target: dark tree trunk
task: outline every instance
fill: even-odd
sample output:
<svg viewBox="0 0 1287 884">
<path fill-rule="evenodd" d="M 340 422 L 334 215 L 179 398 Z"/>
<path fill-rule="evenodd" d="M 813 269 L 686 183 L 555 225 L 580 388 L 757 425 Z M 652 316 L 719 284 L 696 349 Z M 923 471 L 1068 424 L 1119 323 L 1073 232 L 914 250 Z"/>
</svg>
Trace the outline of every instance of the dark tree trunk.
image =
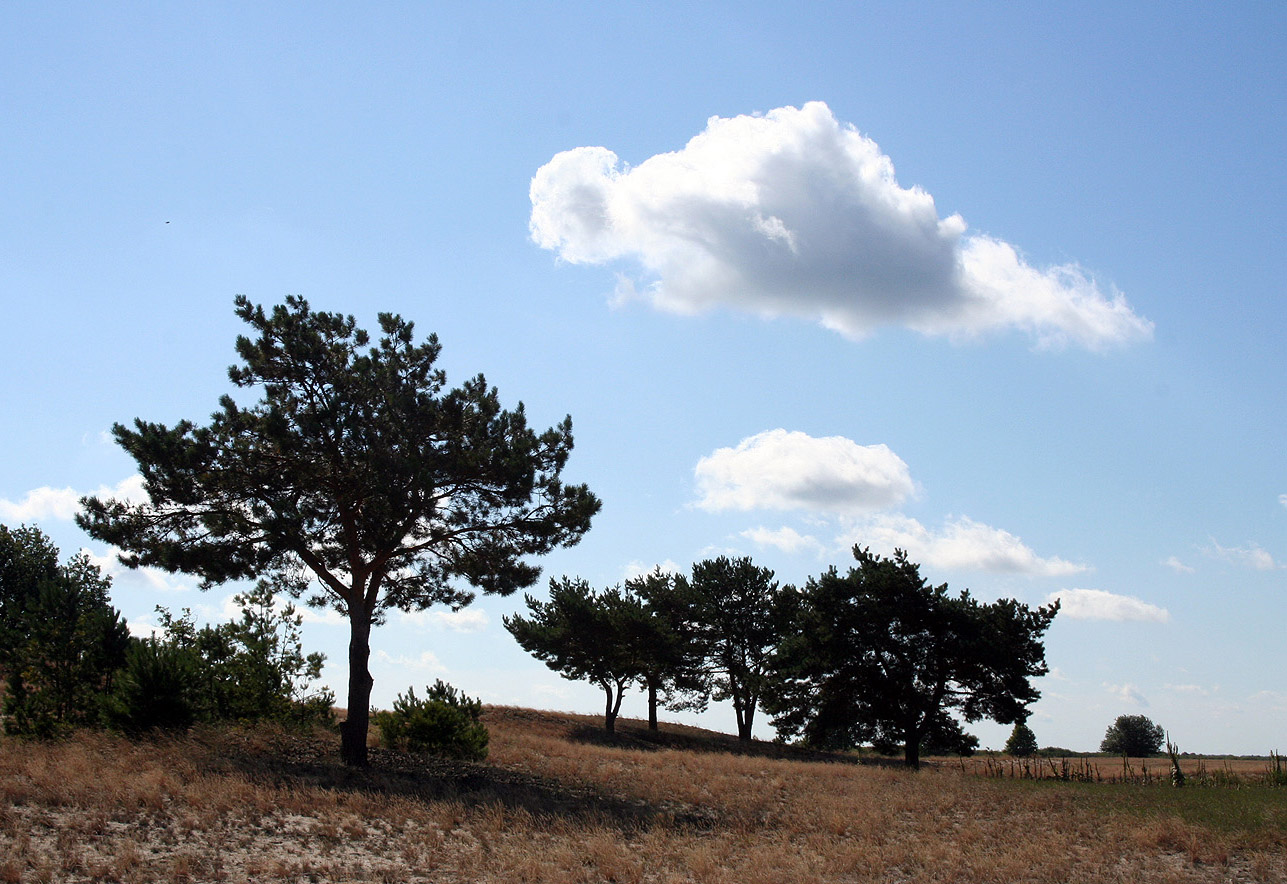
<svg viewBox="0 0 1287 884">
<path fill-rule="evenodd" d="M 920 765 L 920 751 L 919 740 L 909 741 L 905 744 L 905 765 L 910 768 L 915 769 L 919 769 Z"/>
<path fill-rule="evenodd" d="M 920 765 L 920 757 L 921 731 L 920 727 L 906 727 L 905 732 L 904 750 L 905 764 L 908 768 L 919 770 Z"/>
<path fill-rule="evenodd" d="M 347 719 L 341 723 L 341 758 L 346 765 L 363 767 L 368 765 L 367 738 L 370 716 L 370 698 L 373 682 L 369 669 L 371 623 L 369 618 L 350 613 L 351 635 L 349 650 L 349 669 Z"/>
<path fill-rule="evenodd" d="M 614 706 L 614 690 L 611 684 L 604 682 L 600 682 L 605 694 L 605 731 L 608 733 L 615 733 L 615 723 L 620 705 L 620 699 L 619 692 Z"/>
<path fill-rule="evenodd" d="M 735 700 L 735 712 L 738 730 L 739 741 L 748 742 L 752 740 L 753 721 L 756 703 L 747 704 L 743 701 Z"/>
<path fill-rule="evenodd" d="M 657 689 L 655 682 L 649 681 L 648 686 L 648 727 L 650 731 L 658 731 L 658 725 L 657 708 L 658 704 Z"/>
</svg>

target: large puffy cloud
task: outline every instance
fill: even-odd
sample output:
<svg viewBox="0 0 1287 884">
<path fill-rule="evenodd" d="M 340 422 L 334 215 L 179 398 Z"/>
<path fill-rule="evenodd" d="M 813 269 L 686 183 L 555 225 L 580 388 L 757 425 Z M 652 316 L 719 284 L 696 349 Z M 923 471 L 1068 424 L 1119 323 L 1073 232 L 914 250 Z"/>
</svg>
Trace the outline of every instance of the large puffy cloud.
<svg viewBox="0 0 1287 884">
<path fill-rule="evenodd" d="M 952 518 L 940 529 L 931 529 L 915 519 L 899 514 L 879 514 L 850 525 L 841 541 L 872 546 L 878 550 L 904 549 L 913 560 L 941 569 L 980 571 L 1042 577 L 1066 576 L 1086 571 L 1087 567 L 1056 557 L 1041 557 L 1014 534 L 965 517 Z"/>
<path fill-rule="evenodd" d="M 1020 328 L 1047 342 L 1073 341 L 1092 348 L 1151 336 L 1152 323 L 1135 314 L 1120 295 L 1107 296 L 1075 265 L 1042 270 L 1027 264 L 1013 246 L 985 235 L 969 234 L 960 215 L 940 218 L 932 196 L 918 187 L 900 187 L 892 163 L 872 140 L 838 121 L 824 103 L 814 102 L 754 116 L 716 117 L 680 151 L 656 155 L 631 168 L 605 147 L 582 147 L 560 153 L 539 169 L 532 180 L 530 229 L 533 241 L 572 263 L 601 264 L 623 259 L 636 259 L 646 271 L 645 296 L 661 309 L 691 313 L 719 305 L 773 316 L 798 316 L 858 339 L 880 325 L 899 324 L 928 334 L 971 335 L 1002 328 Z"/>
<path fill-rule="evenodd" d="M 1170 615 L 1166 609 L 1133 597 L 1115 594 L 1098 589 L 1069 589 L 1052 593 L 1046 601 L 1059 600 L 1061 608 L 1061 615 L 1072 619 L 1117 621 L 1168 622 Z"/>
<path fill-rule="evenodd" d="M 36 522 L 47 519 L 51 520 L 70 521 L 80 509 L 79 501 L 85 494 L 68 487 L 59 489 L 45 486 L 29 491 L 19 502 L 0 498 L 0 520 L 10 523 Z M 119 482 L 115 487 L 103 486 L 90 494 L 100 497 L 142 502 L 147 500 L 141 475 L 137 474 Z"/>
<path fill-rule="evenodd" d="M 721 448 L 698 461 L 695 472 L 700 497 L 696 505 L 708 510 L 806 510 L 829 513 L 850 513 L 886 509 L 902 502 L 914 491 L 907 464 L 884 444 L 862 446 L 844 437 L 815 437 L 778 428 L 743 439 L 735 448 Z"/>
</svg>

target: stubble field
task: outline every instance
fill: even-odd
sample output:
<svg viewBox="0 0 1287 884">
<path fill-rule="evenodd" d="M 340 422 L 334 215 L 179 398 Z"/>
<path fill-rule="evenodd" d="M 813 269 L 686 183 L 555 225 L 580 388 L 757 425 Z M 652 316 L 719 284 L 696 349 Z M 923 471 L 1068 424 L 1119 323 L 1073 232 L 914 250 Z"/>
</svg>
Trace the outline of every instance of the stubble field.
<svg viewBox="0 0 1287 884">
<path fill-rule="evenodd" d="M 766 743 L 746 751 L 730 738 L 672 725 L 651 736 L 637 722 L 622 722 L 617 739 L 604 739 L 594 718 L 493 707 L 484 716 L 492 734 L 491 755 L 483 765 L 418 758 L 374 748 L 371 770 L 348 770 L 337 762 L 338 737 L 324 732 L 305 735 L 270 729 L 200 730 L 184 738 L 138 743 L 91 733 L 56 745 L 0 740 L 0 882 L 56 881 L 185 882 L 577 882 L 751 884 L 774 882 L 1179 882 L 1287 880 L 1287 789 L 1241 783 L 1173 789 L 1157 776 L 1148 783 L 1071 782 L 990 776 L 948 760 L 914 774 L 895 766 L 791 753 Z"/>
</svg>

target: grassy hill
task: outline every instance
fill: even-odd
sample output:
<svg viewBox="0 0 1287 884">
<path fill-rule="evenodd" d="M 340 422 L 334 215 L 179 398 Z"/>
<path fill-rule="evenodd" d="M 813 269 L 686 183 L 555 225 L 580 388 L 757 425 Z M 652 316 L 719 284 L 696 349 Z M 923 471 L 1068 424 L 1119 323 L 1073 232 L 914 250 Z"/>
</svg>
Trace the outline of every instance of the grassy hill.
<svg viewBox="0 0 1287 884">
<path fill-rule="evenodd" d="M 494 706 L 484 713 L 491 735 L 491 756 L 481 764 L 397 754 L 373 744 L 370 770 L 349 770 L 338 763 L 338 737 L 325 731 L 303 734 L 268 728 L 199 730 L 182 738 L 137 743 L 97 733 L 50 745 L 0 739 L 0 881 L 242 882 L 624 882 L 762 884 L 770 882 L 1287 881 L 1287 789 L 1266 787 L 1175 789 L 1162 785 L 1042 782 L 981 777 L 949 762 L 915 773 L 846 756 L 799 752 L 765 742 L 745 746 L 725 735 L 671 724 L 652 734 L 640 722 L 619 722 L 615 739 L 602 734 L 597 718 Z"/>
</svg>

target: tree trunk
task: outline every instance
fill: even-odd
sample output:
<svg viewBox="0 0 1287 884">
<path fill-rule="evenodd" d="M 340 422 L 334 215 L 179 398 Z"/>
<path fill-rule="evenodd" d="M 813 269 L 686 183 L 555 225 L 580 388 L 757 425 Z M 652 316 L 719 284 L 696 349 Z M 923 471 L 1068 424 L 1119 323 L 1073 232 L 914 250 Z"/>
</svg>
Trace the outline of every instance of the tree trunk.
<svg viewBox="0 0 1287 884">
<path fill-rule="evenodd" d="M 922 737 L 922 727 L 909 725 L 904 728 L 904 746 L 905 766 L 915 770 L 920 768 L 920 749 Z"/>
<path fill-rule="evenodd" d="M 738 731 L 739 741 L 748 742 L 752 740 L 753 720 L 756 706 L 754 702 L 748 704 L 734 697 L 734 705 Z"/>
<path fill-rule="evenodd" d="M 920 750 L 919 739 L 909 740 L 905 743 L 905 765 L 910 768 L 915 769 L 919 769 L 920 765 Z"/>
<path fill-rule="evenodd" d="M 658 726 L 657 707 L 658 703 L 657 690 L 657 686 L 654 681 L 649 681 L 648 686 L 648 727 L 650 731 L 658 731 Z"/>
<path fill-rule="evenodd" d="M 605 694 L 605 731 L 608 733 L 615 733 L 615 722 L 617 715 L 617 710 L 620 704 L 619 699 L 615 708 L 613 701 L 614 690 L 612 686 L 606 682 L 600 682 Z"/>
<path fill-rule="evenodd" d="M 371 620 L 359 612 L 350 611 L 351 635 L 349 649 L 349 669 L 347 719 L 341 723 L 341 757 L 345 765 L 366 767 L 368 763 L 367 738 L 370 716 L 370 698 L 373 682 L 369 669 Z"/>
</svg>

